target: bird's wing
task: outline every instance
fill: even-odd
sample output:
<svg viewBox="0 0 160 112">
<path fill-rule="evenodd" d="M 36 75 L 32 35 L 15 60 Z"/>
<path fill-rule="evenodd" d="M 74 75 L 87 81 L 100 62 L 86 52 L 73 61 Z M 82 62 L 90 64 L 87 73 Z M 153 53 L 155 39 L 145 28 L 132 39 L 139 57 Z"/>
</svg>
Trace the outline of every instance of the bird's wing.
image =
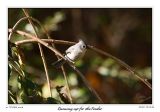
<svg viewBox="0 0 160 112">
<path fill-rule="evenodd" d="M 67 54 L 74 51 L 75 49 L 75 45 L 70 47 L 66 50 L 66 54 Z"/>
</svg>

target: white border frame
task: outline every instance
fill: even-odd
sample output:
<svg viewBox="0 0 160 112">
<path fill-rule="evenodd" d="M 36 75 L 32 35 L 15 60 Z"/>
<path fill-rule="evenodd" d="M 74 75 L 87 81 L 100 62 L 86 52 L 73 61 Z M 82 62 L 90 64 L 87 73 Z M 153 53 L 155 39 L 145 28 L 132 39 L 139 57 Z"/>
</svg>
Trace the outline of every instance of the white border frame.
<svg viewBox="0 0 160 112">
<path fill-rule="evenodd" d="M 1 36 L 0 35 L 1 42 L 0 53 L 1 51 L 0 66 L 1 70 L 0 71 L 1 78 L 0 85 L 1 90 L 0 91 L 0 111 L 5 112 L 11 111 L 16 112 L 18 111 L 23 112 L 27 112 L 44 111 L 48 112 L 52 111 L 59 111 L 57 110 L 59 106 L 64 107 L 78 107 L 85 106 L 83 107 L 91 106 L 98 107 L 99 105 L 98 104 L 92 105 L 94 104 L 76 104 L 70 105 L 62 104 L 58 105 L 52 104 L 54 105 L 40 104 L 27 104 L 23 105 L 19 104 L 13 105 L 8 105 L 7 96 L 7 89 L 8 83 L 7 79 L 8 69 L 7 71 L 8 61 L 7 56 L 8 50 L 7 48 L 8 44 L 7 40 L 8 34 L 7 32 L 8 28 L 8 12 L 7 12 L 9 7 L 28 7 L 32 8 L 37 7 L 46 8 L 44 7 L 51 8 L 135 8 L 152 8 L 152 61 L 152 79 L 153 85 L 152 96 L 152 104 L 147 105 L 143 104 L 142 105 L 136 104 L 100 104 L 101 108 L 102 107 L 104 112 L 129 112 L 153 112 L 151 111 L 159 112 L 160 110 L 160 105 L 158 102 L 160 101 L 160 97 L 158 92 L 159 88 L 160 78 L 159 69 L 160 61 L 159 63 L 160 53 L 159 49 L 160 47 L 160 12 L 159 14 L 160 8 L 159 9 L 160 4 L 155 0 L 133 0 L 135 1 L 127 0 L 110 0 L 112 1 L 107 0 L 103 1 L 95 0 L 84 0 L 43 0 L 45 1 L 29 0 L 25 1 L 19 0 L 1 0 L 0 9 L 1 18 L 0 22 L 0 26 Z M 70 112 L 68 111 L 61 111 L 64 112 Z"/>
</svg>

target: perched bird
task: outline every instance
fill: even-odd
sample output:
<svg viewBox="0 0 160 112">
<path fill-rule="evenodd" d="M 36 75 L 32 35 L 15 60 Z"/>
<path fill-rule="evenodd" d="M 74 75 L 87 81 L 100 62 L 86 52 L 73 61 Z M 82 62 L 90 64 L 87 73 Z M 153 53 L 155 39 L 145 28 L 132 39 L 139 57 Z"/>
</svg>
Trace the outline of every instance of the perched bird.
<svg viewBox="0 0 160 112">
<path fill-rule="evenodd" d="M 74 63 L 76 61 L 82 58 L 87 50 L 86 48 L 86 44 L 83 42 L 85 41 L 79 40 L 79 42 L 74 45 L 70 47 L 65 51 L 65 55 L 64 55 L 66 59 Z M 57 68 L 60 68 L 66 61 L 65 60 L 61 58 L 62 59 L 60 59 L 52 64 L 53 65 Z"/>
</svg>

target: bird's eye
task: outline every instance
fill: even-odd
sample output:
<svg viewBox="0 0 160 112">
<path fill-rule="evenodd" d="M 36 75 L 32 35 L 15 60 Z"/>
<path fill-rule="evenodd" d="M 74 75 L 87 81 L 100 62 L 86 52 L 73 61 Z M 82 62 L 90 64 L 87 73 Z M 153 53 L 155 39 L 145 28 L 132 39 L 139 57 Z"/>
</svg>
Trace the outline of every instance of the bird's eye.
<svg viewBox="0 0 160 112">
<path fill-rule="evenodd" d="M 84 45 L 81 47 L 86 48 L 86 46 Z"/>
</svg>

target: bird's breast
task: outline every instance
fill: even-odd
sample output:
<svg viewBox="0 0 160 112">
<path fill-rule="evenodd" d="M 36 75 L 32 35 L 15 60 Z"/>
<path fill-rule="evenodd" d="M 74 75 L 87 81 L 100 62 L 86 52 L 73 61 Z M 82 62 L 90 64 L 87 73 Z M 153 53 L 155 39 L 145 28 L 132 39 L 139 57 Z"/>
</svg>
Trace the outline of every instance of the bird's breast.
<svg viewBox="0 0 160 112">
<path fill-rule="evenodd" d="M 73 61 L 75 61 L 79 59 L 83 56 L 83 52 L 70 52 L 72 53 L 68 53 L 67 56 L 67 57 Z"/>
</svg>

